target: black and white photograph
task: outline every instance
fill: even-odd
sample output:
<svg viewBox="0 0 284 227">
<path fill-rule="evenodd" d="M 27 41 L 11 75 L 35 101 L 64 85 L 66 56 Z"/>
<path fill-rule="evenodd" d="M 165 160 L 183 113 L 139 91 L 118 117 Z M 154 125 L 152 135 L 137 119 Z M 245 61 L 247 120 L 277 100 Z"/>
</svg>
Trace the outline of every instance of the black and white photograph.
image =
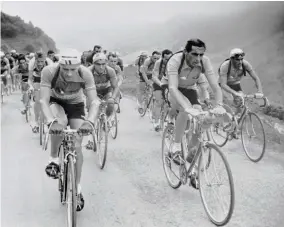
<svg viewBox="0 0 284 227">
<path fill-rule="evenodd" d="M 280 1 L 75 1 L 5 1 L 1 1 L 1 106 L 1 227 L 212 227 L 216 226 L 237 227 L 284 227 L 284 2 Z"/>
</svg>

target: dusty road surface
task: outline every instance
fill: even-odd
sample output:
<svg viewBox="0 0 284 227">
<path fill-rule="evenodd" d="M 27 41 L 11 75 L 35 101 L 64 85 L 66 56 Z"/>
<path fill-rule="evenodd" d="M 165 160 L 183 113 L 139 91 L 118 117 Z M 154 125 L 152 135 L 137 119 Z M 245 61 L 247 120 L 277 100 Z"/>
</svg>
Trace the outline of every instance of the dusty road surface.
<svg viewBox="0 0 284 227">
<path fill-rule="evenodd" d="M 135 102 L 126 98 L 122 101 L 118 137 L 115 141 L 110 138 L 108 158 L 105 169 L 101 171 L 96 164 L 96 155 L 90 151 L 84 150 L 84 163 L 82 181 L 82 191 L 86 200 L 84 210 L 78 213 L 78 227 L 105 226 L 152 227 L 156 226 L 167 227 L 192 227 L 196 226 L 205 227 L 214 226 L 208 219 L 202 204 L 199 192 L 191 187 L 185 186 L 175 190 L 168 186 L 163 170 L 161 156 L 161 136 L 154 131 L 147 117 L 141 119 L 137 114 Z M 1 132 L 1 178 L 2 182 L 1 195 L 2 204 L 1 205 L 2 227 L 60 227 L 65 226 L 66 208 L 60 204 L 56 181 L 47 177 L 44 170 L 48 160 L 48 152 L 43 152 L 39 144 L 39 135 L 32 133 L 31 128 L 20 113 L 21 104 L 19 91 L 6 98 L 6 102 L 2 105 Z M 233 174 L 235 186 L 236 200 L 234 212 L 231 221 L 226 225 L 232 227 L 279 227 L 284 226 L 284 161 L 283 154 L 278 151 L 269 151 L 261 162 L 257 164 L 250 162 L 243 153 L 240 142 L 236 141 L 226 146 L 226 152 Z"/>
</svg>

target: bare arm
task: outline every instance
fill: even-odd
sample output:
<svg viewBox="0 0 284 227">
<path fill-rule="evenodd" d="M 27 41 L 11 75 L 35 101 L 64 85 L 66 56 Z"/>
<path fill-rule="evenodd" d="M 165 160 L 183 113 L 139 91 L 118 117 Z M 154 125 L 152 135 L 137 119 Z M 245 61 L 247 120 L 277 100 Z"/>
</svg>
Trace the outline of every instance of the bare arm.
<svg viewBox="0 0 284 227">
<path fill-rule="evenodd" d="M 29 71 L 29 74 L 28 83 L 31 88 L 33 88 L 33 71 Z"/>
<path fill-rule="evenodd" d="M 155 65 L 154 66 L 152 77 L 152 79 L 157 85 L 162 86 L 162 84 L 160 80 L 158 79 L 159 75 L 159 68 L 161 63 L 162 65 L 162 62 L 160 61 L 156 61 Z"/>
<path fill-rule="evenodd" d="M 147 76 L 147 69 L 150 63 L 150 60 L 148 59 L 146 59 L 144 63 L 141 67 L 140 70 L 142 74 L 142 76 L 146 83 L 149 84 L 150 81 Z"/>
<path fill-rule="evenodd" d="M 205 69 L 205 75 L 212 90 L 215 96 L 215 99 L 216 105 L 224 103 L 223 102 L 223 97 L 221 88 L 218 84 L 218 81 L 216 76 L 215 76 L 213 68 L 211 63 L 209 59 L 209 58 L 205 57 L 207 58 L 204 57 L 204 61 L 203 61 Z"/>
<path fill-rule="evenodd" d="M 248 62 L 244 62 L 244 66 L 251 77 L 254 81 L 257 89 L 259 93 L 263 93 L 263 91 L 260 79 L 259 78 L 255 71 L 252 67 Z"/>
<path fill-rule="evenodd" d="M 53 121 L 55 117 L 54 117 L 50 108 L 49 101 L 50 101 L 51 89 L 50 87 L 42 86 L 40 88 L 40 101 L 41 109 L 45 117 L 47 122 L 49 122 Z"/>
</svg>

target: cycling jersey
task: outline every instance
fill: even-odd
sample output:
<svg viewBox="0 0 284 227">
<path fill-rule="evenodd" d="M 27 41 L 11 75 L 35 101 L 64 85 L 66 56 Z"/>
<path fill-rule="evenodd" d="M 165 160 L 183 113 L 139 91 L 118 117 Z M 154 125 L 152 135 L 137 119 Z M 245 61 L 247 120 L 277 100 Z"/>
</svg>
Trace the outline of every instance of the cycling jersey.
<svg viewBox="0 0 284 227">
<path fill-rule="evenodd" d="M 143 65 L 143 67 L 147 76 L 149 75 L 153 75 L 152 74 L 154 68 L 155 62 L 152 61 L 151 57 L 147 58 L 149 59 L 146 59 Z"/>
<path fill-rule="evenodd" d="M 51 65 L 44 67 L 42 71 L 41 82 L 41 87 L 47 87 L 51 88 L 51 96 L 59 100 L 63 101 L 67 104 L 75 104 L 83 102 L 83 94 L 82 90 L 85 89 L 85 90 L 96 89 L 94 82 L 94 79 L 90 71 L 84 66 L 80 65 L 78 71 L 74 72 L 72 76 L 65 76 L 60 70 L 59 64 L 56 63 Z"/>
<path fill-rule="evenodd" d="M 248 61 L 244 60 L 243 59 L 243 64 L 238 69 L 234 68 L 233 64 L 231 64 L 230 72 L 227 71 L 229 71 L 229 67 L 230 61 L 225 61 L 220 67 L 219 80 L 220 82 L 220 77 L 224 76 L 227 77 L 227 84 L 230 85 L 236 84 L 240 83 L 241 80 L 244 75 L 244 70 L 245 70 L 249 73 L 251 73 L 253 70 L 251 65 Z M 246 68 L 244 69 L 243 70 L 243 65 Z"/>
<path fill-rule="evenodd" d="M 13 68 L 13 74 L 21 74 L 22 76 L 22 82 L 27 82 L 29 77 L 29 72 L 28 63 L 24 63 L 24 65 L 18 65 Z"/>
<path fill-rule="evenodd" d="M 41 69 L 35 68 L 33 71 L 33 82 L 36 83 L 40 83 L 41 81 L 41 73 L 43 69 L 42 67 Z"/>
<path fill-rule="evenodd" d="M 101 90 L 106 89 L 111 86 L 111 82 L 110 82 L 112 78 L 116 79 L 116 74 L 114 69 L 108 66 L 106 66 L 105 71 L 101 74 L 97 73 L 94 66 L 90 66 L 89 68 L 91 71 L 93 75 L 94 80 L 96 88 L 98 92 Z"/>
<path fill-rule="evenodd" d="M 159 59 L 158 62 L 157 60 L 154 66 L 153 72 L 153 76 L 157 77 L 160 81 L 165 74 L 166 68 L 166 66 L 167 62 L 163 61 L 163 59 Z"/>
<path fill-rule="evenodd" d="M 182 59 L 183 55 L 182 51 L 181 53 L 174 54 L 169 60 L 167 64 L 165 80 L 168 80 L 168 76 L 171 75 L 178 77 L 178 87 L 181 88 L 197 90 L 197 84 L 202 84 L 207 83 L 207 81 L 206 77 L 215 76 L 214 73 L 213 68 L 209 59 L 207 56 L 203 56 L 202 63 L 200 63 L 200 65 L 195 67 L 191 67 L 187 65 L 186 61 L 184 61 L 179 74 L 179 69 Z M 204 75 L 202 72 L 204 69 Z"/>
</svg>

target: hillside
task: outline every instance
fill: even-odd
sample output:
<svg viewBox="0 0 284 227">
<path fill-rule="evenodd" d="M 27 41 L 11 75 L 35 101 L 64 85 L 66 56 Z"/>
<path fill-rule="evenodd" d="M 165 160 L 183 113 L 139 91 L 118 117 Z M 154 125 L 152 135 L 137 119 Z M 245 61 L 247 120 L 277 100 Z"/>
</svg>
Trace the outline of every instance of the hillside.
<svg viewBox="0 0 284 227">
<path fill-rule="evenodd" d="M 1 50 L 5 52 L 14 49 L 20 52 L 34 52 L 41 49 L 44 51 L 48 51 L 49 49 L 56 50 L 56 46 L 54 41 L 39 28 L 38 27 L 34 27 L 32 23 L 26 23 L 18 16 L 11 16 L 2 12 L 1 13 Z"/>
</svg>

